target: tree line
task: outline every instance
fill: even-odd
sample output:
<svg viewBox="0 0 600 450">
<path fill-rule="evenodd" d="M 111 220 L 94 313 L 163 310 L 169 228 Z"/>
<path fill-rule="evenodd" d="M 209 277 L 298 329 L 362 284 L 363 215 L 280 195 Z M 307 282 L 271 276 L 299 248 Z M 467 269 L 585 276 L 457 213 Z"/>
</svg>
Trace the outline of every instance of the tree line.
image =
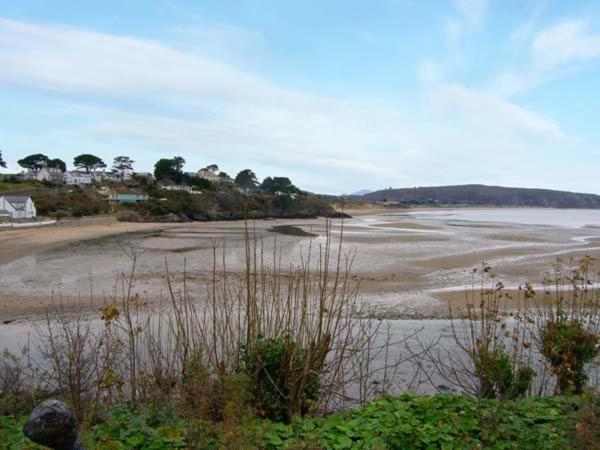
<svg viewBox="0 0 600 450">
<path fill-rule="evenodd" d="M 44 154 L 39 153 L 30 155 L 17 161 L 20 166 L 25 169 L 36 172 L 45 167 L 58 169 L 65 173 L 67 167 L 65 162 L 58 158 L 50 158 Z M 102 169 L 107 167 L 106 163 L 100 158 L 91 154 L 82 154 L 75 157 L 72 164 L 79 170 L 83 170 L 88 173 L 95 170 Z M 133 172 L 133 161 L 129 156 L 118 156 L 113 159 L 112 170 L 124 177 L 126 173 Z M 0 161 L 2 160 L 0 152 Z"/>
<path fill-rule="evenodd" d="M 232 179 L 226 172 L 220 171 L 218 165 L 210 164 L 202 170 L 212 173 L 224 181 L 233 181 L 235 186 L 247 193 L 260 189 L 266 191 L 274 193 L 279 192 L 289 194 L 301 193 L 301 190 L 294 186 L 290 179 L 286 177 L 267 177 L 261 183 L 254 172 L 250 169 L 245 169 L 241 171 Z M 162 158 L 155 163 L 153 174 L 156 180 L 168 179 L 178 183 L 183 183 L 204 188 L 208 187 L 207 181 L 197 175 L 184 172 L 183 168 L 186 162 L 182 156 L 176 156 L 172 158 Z M 51 158 L 44 154 L 39 153 L 30 155 L 16 162 L 25 169 L 36 172 L 45 167 L 54 168 L 66 172 L 66 163 L 58 158 Z M 73 165 L 78 169 L 89 173 L 93 171 L 106 168 L 107 164 L 98 156 L 91 154 L 80 154 L 74 158 Z M 123 179 L 127 173 L 132 173 L 134 161 L 129 156 L 116 156 L 113 161 L 112 168 L 113 172 L 119 173 Z M 0 167 L 7 168 L 6 164 L 0 149 Z"/>
<path fill-rule="evenodd" d="M 274 193 L 279 192 L 289 194 L 299 193 L 302 191 L 295 186 L 288 177 L 267 177 L 261 183 L 254 172 L 250 169 L 245 169 L 239 172 L 233 179 L 225 172 L 219 170 L 219 166 L 214 163 L 200 170 L 203 170 L 217 176 L 221 181 L 231 181 L 240 189 L 247 193 L 260 189 L 266 191 Z M 186 183 L 192 185 L 198 185 L 198 180 L 202 176 L 191 175 L 183 171 L 186 160 L 180 156 L 176 156 L 172 158 L 163 158 L 156 162 L 154 169 L 154 176 L 156 180 L 169 179 L 177 183 Z"/>
</svg>

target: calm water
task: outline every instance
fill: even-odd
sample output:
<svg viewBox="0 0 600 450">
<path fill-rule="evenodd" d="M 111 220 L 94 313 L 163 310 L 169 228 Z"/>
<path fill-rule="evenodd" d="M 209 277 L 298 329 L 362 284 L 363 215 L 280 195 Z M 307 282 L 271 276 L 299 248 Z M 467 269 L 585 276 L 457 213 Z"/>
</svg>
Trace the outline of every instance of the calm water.
<svg viewBox="0 0 600 450">
<path fill-rule="evenodd" d="M 428 211 L 418 211 L 406 213 L 414 218 L 431 219 L 454 220 L 464 221 L 496 223 L 507 223 L 532 225 L 555 226 L 573 228 L 579 228 L 589 226 L 600 227 L 600 210 L 576 209 L 539 209 L 517 208 L 496 208 L 478 209 L 471 209 L 440 210 Z"/>
</svg>

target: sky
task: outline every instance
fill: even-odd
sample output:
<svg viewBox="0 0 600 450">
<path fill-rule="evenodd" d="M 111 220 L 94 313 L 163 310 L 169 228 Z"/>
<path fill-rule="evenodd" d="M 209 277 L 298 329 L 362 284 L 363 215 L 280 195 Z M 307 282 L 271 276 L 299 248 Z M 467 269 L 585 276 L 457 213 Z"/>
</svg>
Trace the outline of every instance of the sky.
<svg viewBox="0 0 600 450">
<path fill-rule="evenodd" d="M 369 0 L 238 0 L 107 0 L 101 1 L 21 0 L 0 2 L 0 148 L 8 165 L 5 173 L 21 171 L 15 161 L 34 152 L 71 162 L 78 153 L 93 153 L 110 163 L 116 155 L 130 155 L 137 171 L 151 171 L 157 159 L 184 156 L 188 172 L 214 163 L 231 175 L 250 167 L 259 177 L 286 176 L 302 189 L 322 193 L 350 193 L 361 189 L 478 183 L 495 185 L 548 188 L 600 194 L 600 2 L 596 0 Z"/>
</svg>

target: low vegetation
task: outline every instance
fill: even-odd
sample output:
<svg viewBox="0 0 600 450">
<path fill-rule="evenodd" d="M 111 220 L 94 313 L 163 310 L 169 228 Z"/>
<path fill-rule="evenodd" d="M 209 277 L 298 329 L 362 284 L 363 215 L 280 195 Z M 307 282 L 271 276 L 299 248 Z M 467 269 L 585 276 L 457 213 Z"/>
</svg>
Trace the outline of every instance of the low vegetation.
<svg viewBox="0 0 600 450">
<path fill-rule="evenodd" d="M 84 438 L 90 448 L 424 448 L 596 448 L 599 422 L 598 379 L 593 367 L 599 356 L 600 294 L 596 287 L 594 260 L 586 256 L 576 263 L 558 261 L 539 292 L 526 283 L 514 299 L 486 263 L 472 273 L 478 282 L 468 294 L 466 309 L 451 312 L 452 345 L 446 348 L 413 336 L 393 336 L 385 321 L 374 318 L 363 307 L 358 296 L 359 281 L 351 275 L 354 254 L 343 252 L 342 239 L 334 241 L 329 220 L 323 245 L 310 238 L 297 265 L 283 268 L 278 247 L 268 256 L 247 222 L 242 254 L 246 262 L 245 273 L 230 273 L 218 242 L 213 243 L 213 271 L 196 285 L 185 273 L 173 275 L 165 264 L 166 297 L 159 313 L 136 294 L 137 249 L 123 248 L 131 259 L 131 271 L 120 275 L 117 285 L 95 321 L 56 306 L 21 355 L 4 354 L 0 361 L 0 393 L 1 439 L 17 448 L 26 448 L 19 429 L 32 406 L 42 398 L 57 397 L 71 405 L 82 425 Z M 394 398 L 401 377 L 406 377 L 408 367 L 433 387 L 432 375 L 443 378 L 459 395 L 418 396 L 405 393 Z M 402 349 L 393 358 L 391 349 Z"/>
<path fill-rule="evenodd" d="M 520 449 L 597 448 L 600 401 L 592 397 L 569 397 L 529 398 L 503 403 L 496 400 L 481 400 L 468 396 L 454 396 L 445 394 L 427 397 L 407 393 L 399 397 L 379 399 L 360 408 L 324 417 L 297 419 L 288 424 L 242 416 L 217 424 L 194 420 L 184 420 L 171 410 L 146 408 L 133 410 L 124 407 L 111 410 L 102 422 L 86 429 L 82 439 L 89 449 L 160 449 L 191 448 L 206 449 L 223 448 L 296 449 L 300 448 L 329 449 L 468 449 L 487 448 Z M 21 432 L 25 416 L 15 417 L 2 417 L 0 439 L 10 449 L 39 448 L 31 445 Z"/>
<path fill-rule="evenodd" d="M 197 221 L 278 218 L 330 217 L 339 216 L 326 198 L 299 190 L 287 177 L 267 177 L 260 183 L 251 169 L 241 170 L 233 180 L 214 164 L 200 170 L 198 174 L 183 171 L 185 161 L 182 157 L 164 158 L 158 161 L 155 166 L 154 175 L 132 173 L 134 161 L 125 156 L 116 157 L 109 177 L 102 179 L 95 178 L 93 183 L 82 185 L 65 185 L 64 181 L 37 181 L 32 176 L 44 167 L 58 169 L 65 173 L 64 162 L 53 160 L 42 154 L 34 154 L 22 159 L 18 164 L 30 171 L 25 175 L 3 175 L 0 179 L 0 191 L 31 196 L 35 203 L 38 216 L 57 219 L 117 213 L 118 220 L 131 221 Z M 109 200 L 110 189 L 123 188 L 146 194 L 148 200 L 135 203 L 123 203 Z M 83 154 L 74 158 L 74 165 L 80 170 L 87 173 L 106 167 L 105 163 L 95 155 Z"/>
</svg>

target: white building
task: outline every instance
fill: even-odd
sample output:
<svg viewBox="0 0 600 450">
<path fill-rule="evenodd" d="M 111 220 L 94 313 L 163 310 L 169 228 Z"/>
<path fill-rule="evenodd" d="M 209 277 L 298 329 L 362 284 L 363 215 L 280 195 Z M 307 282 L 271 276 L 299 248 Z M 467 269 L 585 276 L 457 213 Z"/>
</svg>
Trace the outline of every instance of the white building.
<svg viewBox="0 0 600 450">
<path fill-rule="evenodd" d="M 161 189 L 173 191 L 179 191 L 192 192 L 193 190 L 192 186 L 190 186 L 183 184 L 176 184 L 173 180 L 167 179 L 162 179 L 158 181 L 158 187 Z"/>
<path fill-rule="evenodd" d="M 212 182 L 216 182 L 223 181 L 219 176 L 218 174 L 212 171 L 205 169 L 201 169 L 197 172 L 197 176 L 205 179 Z"/>
<path fill-rule="evenodd" d="M 0 218 L 7 218 L 13 220 L 21 220 L 34 219 L 36 216 L 36 209 L 32 199 L 28 196 L 0 196 Z"/>
<path fill-rule="evenodd" d="M 93 182 L 110 181 L 121 181 L 121 175 L 117 173 L 113 172 L 99 171 L 94 171 L 90 172 L 92 179 Z M 127 176 L 126 179 L 128 178 Z"/>
<path fill-rule="evenodd" d="M 65 178 L 65 174 L 58 168 L 52 167 L 43 167 L 35 174 L 34 178 L 38 181 L 63 182 Z"/>
<path fill-rule="evenodd" d="M 82 171 L 72 170 L 74 171 L 67 171 L 65 174 L 65 180 L 66 184 L 72 185 L 83 186 L 89 186 L 92 182 L 92 174 Z"/>
</svg>

